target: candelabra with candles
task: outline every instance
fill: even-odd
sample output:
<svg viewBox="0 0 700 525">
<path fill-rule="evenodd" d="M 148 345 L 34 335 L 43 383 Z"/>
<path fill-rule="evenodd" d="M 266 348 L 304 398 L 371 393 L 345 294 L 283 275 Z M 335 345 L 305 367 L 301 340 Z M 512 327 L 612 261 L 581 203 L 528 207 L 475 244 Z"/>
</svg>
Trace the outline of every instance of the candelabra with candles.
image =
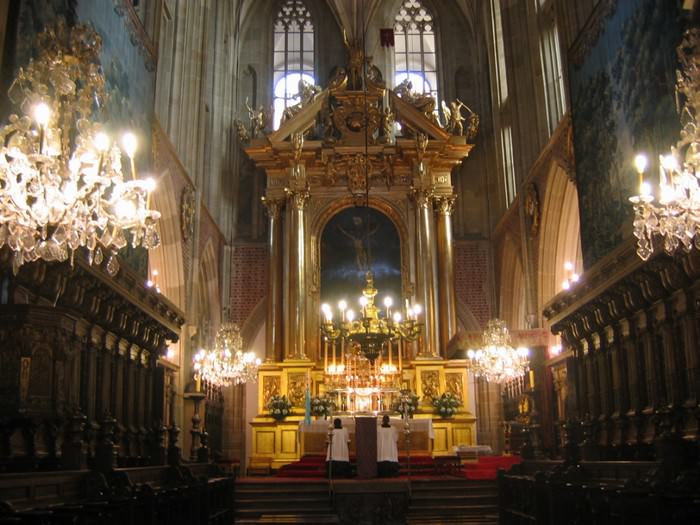
<svg viewBox="0 0 700 525">
<path fill-rule="evenodd" d="M 13 254 L 13 271 L 17 272 L 24 263 L 40 259 L 55 261 L 73 260 L 75 251 L 82 247 L 87 250 L 90 263 L 100 264 L 104 259 L 103 249 L 108 251 L 107 271 L 114 276 L 119 268 L 115 253 L 129 242 L 135 247 L 155 248 L 160 242 L 155 226 L 160 213 L 150 208 L 150 195 L 155 186 L 153 179 L 137 177 L 134 159 L 137 148 L 136 135 L 125 133 L 121 143 L 130 163 L 130 179 L 122 175 L 122 151 L 105 132 L 105 126 L 96 120 L 98 111 L 104 111 L 105 83 L 98 60 L 102 40 L 94 30 L 81 24 L 70 28 L 60 22 L 37 36 L 38 57 L 20 70 L 9 91 L 9 99 L 20 108 L 0 130 L 0 248 L 8 246 Z"/>
<path fill-rule="evenodd" d="M 335 317 L 329 304 L 322 304 L 323 319 L 321 325 L 323 344 L 324 370 L 329 391 L 345 399 L 339 399 L 338 406 L 345 406 L 348 411 L 366 411 L 383 409 L 383 395 L 399 391 L 403 361 L 404 343 L 416 341 L 423 328 L 418 319 L 422 309 L 416 304 L 410 307 L 407 301 L 405 316 L 399 311 L 392 311 L 393 301 L 390 297 L 385 298 L 383 313 L 374 303 L 377 292 L 371 271 L 366 273 L 366 285 L 359 300 L 360 314 L 357 318 L 354 311 L 348 308 L 347 301 L 341 300 L 338 305 L 340 315 Z"/>
</svg>

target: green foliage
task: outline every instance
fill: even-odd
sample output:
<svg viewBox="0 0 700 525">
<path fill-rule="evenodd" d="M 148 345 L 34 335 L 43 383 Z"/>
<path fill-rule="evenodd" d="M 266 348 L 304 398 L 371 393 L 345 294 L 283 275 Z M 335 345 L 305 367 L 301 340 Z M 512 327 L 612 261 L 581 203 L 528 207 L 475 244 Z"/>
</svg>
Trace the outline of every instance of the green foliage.
<svg viewBox="0 0 700 525">
<path fill-rule="evenodd" d="M 450 392 L 446 392 L 439 397 L 432 398 L 432 405 L 436 414 L 444 418 L 448 418 L 453 416 L 461 405 L 460 399 Z"/>
<path fill-rule="evenodd" d="M 282 420 L 286 417 L 291 413 L 292 404 L 289 400 L 285 395 L 280 396 L 276 395 L 271 397 L 267 405 L 268 410 L 270 411 L 270 415 L 277 420 Z"/>
</svg>

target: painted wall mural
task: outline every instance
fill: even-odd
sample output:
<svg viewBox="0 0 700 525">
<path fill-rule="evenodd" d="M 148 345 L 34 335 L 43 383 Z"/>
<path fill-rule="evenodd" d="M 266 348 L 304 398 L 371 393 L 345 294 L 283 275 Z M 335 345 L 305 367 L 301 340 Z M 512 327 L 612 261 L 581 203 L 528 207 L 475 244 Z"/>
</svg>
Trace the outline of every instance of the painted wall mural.
<svg viewBox="0 0 700 525">
<path fill-rule="evenodd" d="M 587 269 L 630 235 L 633 211 L 627 197 L 637 192 L 637 177 L 633 165 L 634 154 L 645 152 L 650 160 L 650 173 L 658 173 L 657 157 L 677 141 L 680 126 L 674 99 L 676 59 L 675 48 L 682 38 L 680 0 L 601 0 L 596 12 L 569 53 L 571 94 L 577 181 L 581 219 L 581 237 L 584 265 Z"/>
<path fill-rule="evenodd" d="M 321 301 L 330 304 L 335 308 L 339 300 L 346 299 L 349 307 L 357 313 L 359 307 L 357 301 L 365 284 L 365 275 L 368 269 L 374 273 L 375 287 L 380 291 L 374 303 L 383 308 L 383 297 L 392 296 L 395 305 L 399 304 L 401 299 L 401 263 L 400 240 L 396 227 L 388 217 L 376 209 L 365 207 L 352 207 L 341 211 L 331 218 L 324 228 L 321 239 Z"/>
</svg>

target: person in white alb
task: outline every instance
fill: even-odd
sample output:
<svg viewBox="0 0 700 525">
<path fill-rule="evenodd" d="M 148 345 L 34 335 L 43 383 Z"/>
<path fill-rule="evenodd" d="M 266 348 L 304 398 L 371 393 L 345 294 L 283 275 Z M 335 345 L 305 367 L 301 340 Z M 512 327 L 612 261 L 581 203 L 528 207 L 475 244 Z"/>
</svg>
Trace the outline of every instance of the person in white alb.
<svg viewBox="0 0 700 525">
<path fill-rule="evenodd" d="M 333 477 L 346 477 L 350 474 L 349 451 L 348 449 L 349 437 L 347 429 L 342 427 L 342 421 L 337 417 L 334 421 L 334 427 L 332 433 L 332 441 L 328 446 L 326 459 L 329 470 L 329 475 Z"/>
<path fill-rule="evenodd" d="M 380 477 L 395 476 L 399 475 L 398 448 L 397 444 L 398 440 L 398 432 L 390 424 L 390 420 L 388 415 L 383 415 L 382 424 L 377 431 L 377 450 L 378 472 Z"/>
</svg>

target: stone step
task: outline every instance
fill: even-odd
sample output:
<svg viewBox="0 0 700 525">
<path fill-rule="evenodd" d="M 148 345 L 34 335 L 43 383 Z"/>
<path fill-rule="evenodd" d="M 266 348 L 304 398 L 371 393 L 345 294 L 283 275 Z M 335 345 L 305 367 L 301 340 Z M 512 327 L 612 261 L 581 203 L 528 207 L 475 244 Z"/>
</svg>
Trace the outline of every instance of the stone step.
<svg viewBox="0 0 700 525">
<path fill-rule="evenodd" d="M 241 499 L 235 499 L 235 504 L 236 508 L 249 508 L 260 507 L 263 505 L 267 508 L 274 508 L 272 509 L 284 508 L 290 505 L 312 508 L 322 507 L 329 508 L 329 499 L 326 494 L 323 498 L 294 497 L 290 497 L 279 499 L 265 499 L 261 498 Z"/>
<path fill-rule="evenodd" d="M 477 516 L 473 517 L 457 516 L 406 516 L 406 525 L 498 525 L 498 516 Z"/>
<path fill-rule="evenodd" d="M 484 505 L 492 505 L 496 506 L 498 502 L 498 495 L 493 495 L 485 496 L 479 495 L 457 494 L 444 495 L 446 494 L 432 496 L 413 493 L 411 500 L 411 506 L 416 507 L 429 505 L 436 506 L 446 506 L 451 507 L 454 505 L 461 506 L 473 504 Z"/>
<path fill-rule="evenodd" d="M 256 519 L 266 515 L 288 515 L 311 516 L 334 514 L 333 509 L 327 504 L 323 507 L 313 508 L 306 506 L 287 505 L 279 509 L 273 509 L 268 506 L 262 507 L 236 508 L 235 511 L 236 520 L 240 519 Z"/>
<path fill-rule="evenodd" d="M 498 515 L 498 509 L 496 505 L 473 505 L 453 506 L 446 508 L 444 506 L 436 505 L 429 506 L 429 505 L 417 507 L 410 505 L 407 514 L 410 515 L 433 516 L 437 515 L 464 516 L 473 516 Z"/>
</svg>

